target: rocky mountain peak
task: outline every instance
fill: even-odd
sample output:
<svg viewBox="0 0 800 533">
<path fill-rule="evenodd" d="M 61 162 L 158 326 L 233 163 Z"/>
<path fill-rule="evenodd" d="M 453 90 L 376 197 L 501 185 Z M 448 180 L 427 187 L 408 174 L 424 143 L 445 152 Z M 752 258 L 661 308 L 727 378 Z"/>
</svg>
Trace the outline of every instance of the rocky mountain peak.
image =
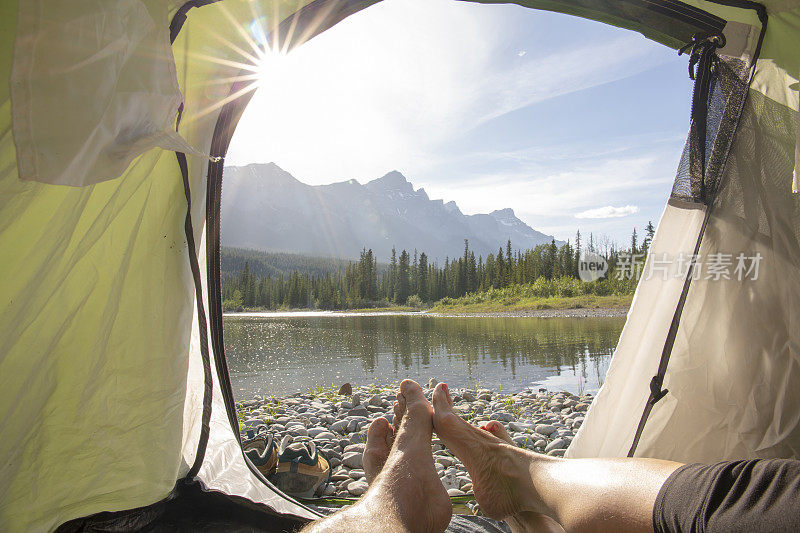
<svg viewBox="0 0 800 533">
<path fill-rule="evenodd" d="M 491 212 L 490 215 L 496 218 L 506 220 L 517 219 L 514 210 L 510 208 L 503 208 L 505 209 L 496 210 Z"/>
<path fill-rule="evenodd" d="M 413 186 L 401 172 L 394 170 L 381 177 L 367 183 L 366 186 L 372 189 L 395 190 L 405 192 L 413 192 Z"/>
<path fill-rule="evenodd" d="M 225 167 L 225 178 L 228 186 L 222 197 L 223 245 L 328 257 L 357 258 L 364 247 L 373 249 L 379 258 L 389 256 L 392 248 L 425 251 L 429 257 L 441 260 L 463 254 L 463 239 L 469 239 L 471 249 L 484 256 L 495 251 L 497 246 L 510 239 L 515 247 L 526 249 L 551 241 L 552 237 L 536 231 L 517 218 L 512 209 L 503 209 L 487 214 L 464 215 L 454 201 L 431 200 L 422 188 L 416 190 L 401 172 L 393 171 L 362 186 L 355 180 L 313 186 L 302 183 L 274 164 Z"/>
</svg>

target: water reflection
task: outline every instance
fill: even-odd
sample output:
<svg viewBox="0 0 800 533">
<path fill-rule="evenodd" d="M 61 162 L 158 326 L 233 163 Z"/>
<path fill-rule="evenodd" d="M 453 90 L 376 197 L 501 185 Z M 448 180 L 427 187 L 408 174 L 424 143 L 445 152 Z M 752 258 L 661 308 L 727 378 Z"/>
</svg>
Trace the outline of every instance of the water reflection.
<svg viewBox="0 0 800 533">
<path fill-rule="evenodd" d="M 346 381 L 359 383 L 388 383 L 408 377 L 425 381 L 430 377 L 445 380 L 454 387 L 473 385 L 513 392 L 534 383 L 574 392 L 597 389 L 601 384 L 625 318 L 571 318 L 437 317 L 418 315 L 365 315 L 279 316 L 266 314 L 259 316 L 225 316 L 225 347 L 236 399 L 268 394 L 283 395 L 321 385 L 328 386 Z"/>
</svg>

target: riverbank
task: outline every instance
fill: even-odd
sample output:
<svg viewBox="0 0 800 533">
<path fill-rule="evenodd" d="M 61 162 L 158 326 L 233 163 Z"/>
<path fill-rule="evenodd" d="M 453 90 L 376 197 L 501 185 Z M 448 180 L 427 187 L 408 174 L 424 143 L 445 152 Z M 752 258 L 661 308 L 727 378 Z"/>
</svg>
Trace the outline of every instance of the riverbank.
<svg viewBox="0 0 800 533">
<path fill-rule="evenodd" d="M 534 302 L 521 302 L 510 304 L 482 304 L 440 305 L 424 309 L 405 306 L 397 306 L 329 311 L 323 311 L 308 309 L 292 309 L 270 310 L 257 308 L 225 313 L 225 315 L 269 314 L 296 315 L 323 313 L 334 315 L 349 315 L 414 314 L 435 316 L 478 317 L 519 317 L 566 318 L 626 317 L 633 296 L 582 296 L 571 298 L 556 298 L 540 299 Z"/>
<path fill-rule="evenodd" d="M 243 435 L 263 424 L 273 433 L 277 442 L 287 439 L 313 440 L 330 463 L 332 469 L 330 482 L 320 487 L 317 496 L 328 498 L 353 498 L 361 496 L 368 488 L 363 469 L 363 454 L 367 428 L 375 418 L 384 417 L 391 423 L 393 419 L 392 408 L 397 389 L 396 385 L 379 387 L 355 387 L 343 386 L 340 390 L 321 388 L 283 398 L 257 398 L 236 403 Z M 495 419 L 504 424 L 517 446 L 553 456 L 562 456 L 584 419 L 585 413 L 594 398 L 591 394 L 573 395 L 566 392 L 527 389 L 517 393 L 505 394 L 477 387 L 466 389 L 451 389 L 456 411 L 472 424 L 481 425 Z M 437 471 L 450 496 L 465 500 L 470 511 L 475 511 L 476 503 L 468 497 L 472 494 L 472 483 L 464 467 L 435 436 L 431 445 Z M 432 378 L 424 389 L 429 401 L 436 382 Z"/>
<path fill-rule="evenodd" d="M 467 298 L 439 301 L 429 312 L 439 314 L 497 314 L 513 316 L 624 316 L 631 304 L 634 295 L 612 295 L 602 296 L 585 294 L 583 295 L 566 297 L 560 296 L 546 297 L 514 297 L 499 299 L 485 299 Z"/>
</svg>

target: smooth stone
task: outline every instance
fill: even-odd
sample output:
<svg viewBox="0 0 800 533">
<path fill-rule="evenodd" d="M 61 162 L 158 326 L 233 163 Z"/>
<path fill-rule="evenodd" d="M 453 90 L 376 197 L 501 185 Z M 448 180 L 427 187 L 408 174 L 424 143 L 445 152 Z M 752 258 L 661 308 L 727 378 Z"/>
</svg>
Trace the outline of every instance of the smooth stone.
<svg viewBox="0 0 800 533">
<path fill-rule="evenodd" d="M 566 449 L 554 449 L 546 453 L 549 456 L 559 457 L 563 457 L 566 451 Z"/>
<path fill-rule="evenodd" d="M 307 430 L 308 436 L 315 437 L 320 434 L 323 433 L 329 432 L 330 431 L 326 428 L 322 427 L 312 427 Z"/>
<path fill-rule="evenodd" d="M 368 484 L 364 481 L 353 481 L 348 485 L 347 489 L 349 493 L 355 496 L 361 496 L 366 492 L 368 488 Z"/>
<path fill-rule="evenodd" d="M 435 458 L 435 462 L 444 466 L 444 467 L 448 467 L 452 466 L 456 463 L 455 462 L 451 457 L 445 456 L 438 456 Z"/>
<path fill-rule="evenodd" d="M 428 388 L 431 389 L 435 388 L 438 385 L 439 381 L 434 378 L 430 378 L 428 382 Z"/>
<path fill-rule="evenodd" d="M 518 436 L 512 438 L 512 441 L 516 444 L 521 447 L 524 447 L 528 445 L 531 441 L 530 437 L 526 436 Z"/>
<path fill-rule="evenodd" d="M 561 438 L 557 438 L 548 444 L 545 448 L 545 452 L 548 453 L 553 450 L 558 449 L 565 449 L 567 445 L 566 439 Z"/>
<path fill-rule="evenodd" d="M 384 401 L 381 395 L 377 394 L 371 397 L 368 402 L 370 406 L 380 407 Z"/>
<path fill-rule="evenodd" d="M 337 395 L 348 396 L 352 395 L 353 391 L 352 389 L 352 385 L 348 382 L 349 383 L 344 383 L 340 388 Z"/>
<path fill-rule="evenodd" d="M 481 394 L 477 397 L 481 400 L 487 401 L 491 401 L 492 399 L 492 394 L 490 393 L 483 393 L 485 394 Z"/>
<path fill-rule="evenodd" d="M 556 431 L 556 427 L 552 425 L 546 424 L 540 424 L 535 427 L 536 432 L 546 436 L 551 434 Z"/>
<path fill-rule="evenodd" d="M 357 443 L 355 444 L 350 444 L 345 446 L 343 450 L 344 454 L 348 453 L 353 452 L 363 453 L 365 448 L 365 444 L 361 443 Z"/>
<path fill-rule="evenodd" d="M 306 428 L 302 426 L 295 426 L 287 429 L 287 434 L 293 436 L 293 437 L 308 436 L 308 432 Z"/>
<path fill-rule="evenodd" d="M 466 493 L 456 488 L 452 488 L 447 490 L 448 495 L 452 497 L 457 496 L 462 496 Z"/>
<path fill-rule="evenodd" d="M 446 490 L 447 489 L 459 489 L 460 485 L 457 474 L 454 472 L 446 472 L 441 477 L 442 482 Z"/>
<path fill-rule="evenodd" d="M 338 482 L 347 480 L 351 479 L 349 475 L 346 471 L 341 470 L 331 475 L 331 481 Z"/>
<path fill-rule="evenodd" d="M 333 433 L 326 430 L 326 431 L 323 432 L 318 434 L 314 437 L 314 440 L 325 441 L 330 441 L 336 438 L 336 437 Z"/>
<path fill-rule="evenodd" d="M 358 480 L 364 477 L 365 477 L 365 473 L 363 470 L 359 469 L 354 469 L 349 472 L 349 477 L 355 480 Z"/>
<path fill-rule="evenodd" d="M 351 468 L 363 468 L 363 454 L 359 452 L 346 452 L 342 459 L 342 463 L 347 466 Z"/>
<path fill-rule="evenodd" d="M 340 465 L 341 465 L 341 459 L 336 457 L 330 457 L 328 460 L 329 464 L 331 468 L 334 468 Z"/>
<path fill-rule="evenodd" d="M 345 420 L 341 420 L 335 422 L 330 425 L 329 429 L 334 432 L 344 434 L 347 429 L 350 421 Z"/>
<path fill-rule="evenodd" d="M 351 401 L 354 408 L 360 404 L 360 395 L 357 393 L 353 393 L 355 394 L 352 394 Z"/>
<path fill-rule="evenodd" d="M 359 405 L 348 411 L 348 416 L 359 416 L 364 417 L 368 416 L 369 412 L 366 407 Z"/>
<path fill-rule="evenodd" d="M 534 443 L 534 447 L 539 448 L 543 448 L 547 445 L 546 440 L 543 439 L 539 439 Z"/>
<path fill-rule="evenodd" d="M 366 432 L 362 432 L 364 433 L 355 433 L 350 436 L 349 442 L 352 444 L 361 444 L 366 443 L 367 436 Z"/>
<path fill-rule="evenodd" d="M 468 391 L 464 391 L 461 395 L 462 399 L 466 401 L 471 403 L 476 401 L 476 397 L 472 393 Z"/>
<path fill-rule="evenodd" d="M 324 496 L 333 496 L 336 492 L 336 486 L 332 484 L 328 484 L 325 488 L 325 489 L 323 493 Z"/>
<path fill-rule="evenodd" d="M 501 422 L 511 422 L 517 420 L 514 416 L 509 413 L 502 412 L 498 412 L 490 416 L 490 420 L 497 420 Z"/>
<path fill-rule="evenodd" d="M 467 493 L 471 492 L 473 489 L 473 485 L 472 483 L 468 483 L 461 487 L 461 490 Z"/>
</svg>

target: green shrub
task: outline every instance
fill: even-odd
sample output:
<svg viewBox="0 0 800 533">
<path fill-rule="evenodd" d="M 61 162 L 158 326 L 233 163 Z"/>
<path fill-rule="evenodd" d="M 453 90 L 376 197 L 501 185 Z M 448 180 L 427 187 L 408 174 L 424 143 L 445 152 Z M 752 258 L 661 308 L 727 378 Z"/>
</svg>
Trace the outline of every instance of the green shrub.
<svg viewBox="0 0 800 533">
<path fill-rule="evenodd" d="M 414 294 L 414 295 L 409 296 L 407 300 L 407 306 L 414 308 L 422 308 L 424 304 L 423 303 L 421 299 L 418 295 Z"/>
</svg>

